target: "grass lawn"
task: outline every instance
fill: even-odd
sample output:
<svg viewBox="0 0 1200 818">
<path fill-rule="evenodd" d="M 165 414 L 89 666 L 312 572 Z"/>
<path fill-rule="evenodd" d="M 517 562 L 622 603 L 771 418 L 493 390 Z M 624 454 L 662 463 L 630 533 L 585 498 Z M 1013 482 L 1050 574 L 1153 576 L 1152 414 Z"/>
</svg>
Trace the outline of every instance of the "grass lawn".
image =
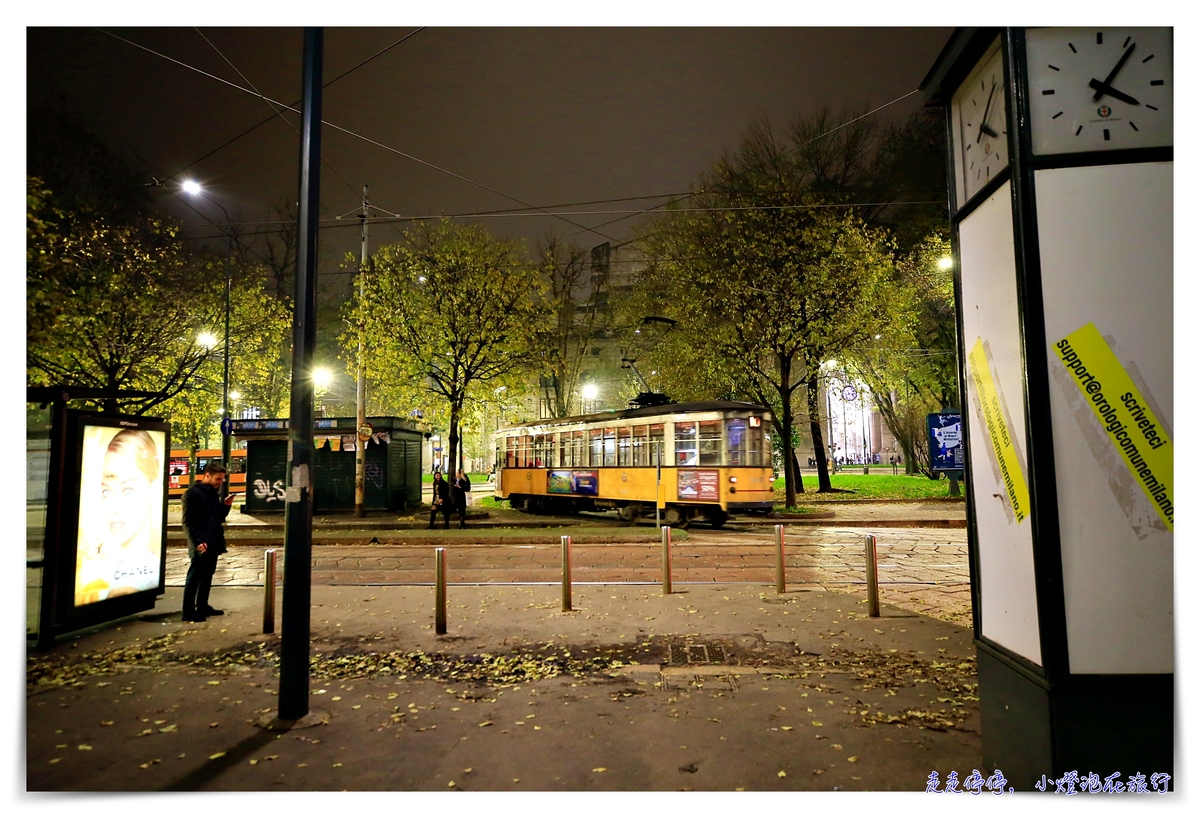
<svg viewBox="0 0 1200 818">
<path fill-rule="evenodd" d="M 817 480 L 815 475 L 803 477 L 805 491 L 804 500 L 873 499 L 907 499 L 940 498 L 949 496 L 949 480 L 933 481 L 922 475 L 860 474 L 841 472 L 831 476 L 832 487 L 846 491 L 829 494 L 816 494 Z M 782 496 L 784 480 L 780 478 L 775 481 L 776 491 Z M 964 489 L 960 481 L 960 492 Z"/>
<path fill-rule="evenodd" d="M 487 482 L 488 475 L 484 474 L 468 473 L 467 478 L 473 485 L 485 483 Z M 422 473 L 422 483 L 431 484 L 434 478 L 432 473 Z M 444 479 L 447 475 L 443 475 Z"/>
</svg>

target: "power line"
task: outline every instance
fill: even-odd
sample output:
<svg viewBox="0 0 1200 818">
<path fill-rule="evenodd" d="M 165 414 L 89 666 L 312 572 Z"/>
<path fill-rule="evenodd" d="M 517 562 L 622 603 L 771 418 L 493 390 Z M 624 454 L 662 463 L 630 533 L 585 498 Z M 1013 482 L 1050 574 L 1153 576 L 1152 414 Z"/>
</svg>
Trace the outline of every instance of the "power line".
<svg viewBox="0 0 1200 818">
<path fill-rule="evenodd" d="M 854 123 L 876 113 L 917 93 L 921 89 L 915 89 L 859 116 L 854 118 L 816 136 L 804 143 L 785 150 L 783 154 L 791 153 Z M 690 192 L 671 201 L 643 210 L 636 214 L 627 215 L 602 223 L 596 227 L 604 227 L 640 214 L 649 213 L 710 191 L 702 190 Z M 733 179 L 718 183 L 715 188 L 727 186 L 732 180 L 763 167 L 764 163 L 760 163 L 733 174 Z"/>
<path fill-rule="evenodd" d="M 166 180 L 172 179 L 256 130 L 263 125 L 274 119 L 274 113 L 195 160 L 176 171 L 165 177 Z M 418 28 L 324 84 L 322 88 L 326 88 L 400 44 L 426 28 L 423 26 Z M 291 109 L 296 105 L 302 100 L 296 100 L 287 108 Z M 116 36 L 99 28 L 99 30 L 111 36 Z"/>
<path fill-rule="evenodd" d="M 519 198 L 509 195 L 489 186 L 442 167 L 326 120 L 322 120 L 322 125 L 326 126 L 444 174 L 531 209 L 542 210 L 538 207 Z M 103 33 L 137 48 L 245 93 L 253 95 L 297 113 L 301 112 L 294 107 L 284 104 L 198 68 L 102 29 L 97 29 Z M 613 242 L 618 240 L 599 231 L 554 214 L 548 214 L 580 229 L 580 233 L 591 232 Z"/>
<path fill-rule="evenodd" d="M 251 89 L 271 107 L 273 114 L 283 121 L 298 138 L 301 134 L 294 125 L 284 117 L 280 109 L 273 103 L 267 100 L 243 72 L 197 27 L 192 27 L 209 45 L 238 75 Z M 321 161 L 349 188 L 353 191 L 354 187 L 322 154 Z"/>
</svg>

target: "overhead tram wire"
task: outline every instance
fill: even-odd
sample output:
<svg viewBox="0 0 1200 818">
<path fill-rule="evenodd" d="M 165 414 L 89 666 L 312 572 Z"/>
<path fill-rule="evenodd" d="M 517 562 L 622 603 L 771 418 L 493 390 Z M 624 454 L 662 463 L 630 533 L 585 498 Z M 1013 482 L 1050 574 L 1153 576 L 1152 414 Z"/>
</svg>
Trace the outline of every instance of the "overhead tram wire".
<svg viewBox="0 0 1200 818">
<path fill-rule="evenodd" d="M 269 101 L 234 63 L 197 27 L 192 27 L 205 41 L 238 75 L 252 90 L 270 106 L 275 116 L 279 117 L 293 132 L 299 139 L 300 133 L 294 125 L 284 117 L 281 111 L 273 102 Z M 347 187 L 354 191 L 354 187 L 322 153 L 321 160 Z"/>
<path fill-rule="evenodd" d="M 521 199 L 504 193 L 492 187 L 442 167 L 326 120 L 322 120 L 322 125 L 368 143 L 388 152 L 396 154 L 416 163 L 531 209 L 547 211 Z M 296 113 L 301 112 L 293 106 L 289 106 L 203 70 L 103 29 L 96 29 L 127 44 L 235 89 L 261 98 Z M 619 240 L 604 233 L 552 213 L 547 214 L 579 229 L 580 233 L 592 232 L 615 243 Z"/>
<path fill-rule="evenodd" d="M 261 127 L 269 122 L 274 118 L 274 114 L 269 116 L 200 157 L 165 177 L 164 180 L 169 180 L 186 171 Z M 426 28 L 423 26 L 418 28 L 325 83 L 322 88 L 327 88 L 418 33 Z M 102 32 L 118 39 L 124 39 L 101 29 L 97 29 Z M 291 109 L 302 100 L 297 100 L 290 106 L 285 106 Z"/>
<path fill-rule="evenodd" d="M 783 155 L 793 152 L 867 117 L 872 115 L 917 93 L 921 89 L 915 89 L 871 110 L 851 119 L 809 140 L 803 144 L 784 151 Z M 639 212 L 617 218 L 600 224 L 597 228 L 603 227 L 643 214 L 653 212 L 681 201 L 685 201 L 709 190 L 690 192 L 676 199 Z M 725 182 L 720 182 L 710 190 L 717 189 L 723 186 L 727 186 L 729 182 L 759 168 L 763 167 L 763 162 L 733 174 L 733 179 Z"/>
</svg>

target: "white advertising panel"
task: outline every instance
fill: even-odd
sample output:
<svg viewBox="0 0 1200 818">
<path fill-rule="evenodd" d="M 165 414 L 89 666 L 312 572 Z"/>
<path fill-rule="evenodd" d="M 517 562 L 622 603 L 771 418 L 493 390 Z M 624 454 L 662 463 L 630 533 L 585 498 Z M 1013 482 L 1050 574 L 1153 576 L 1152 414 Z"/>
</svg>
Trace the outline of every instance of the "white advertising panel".
<svg viewBox="0 0 1200 818">
<path fill-rule="evenodd" d="M 1070 671 L 1074 673 L 1173 673 L 1173 312 L 1172 163 L 1140 163 L 1037 171 L 1035 178 L 1045 315 L 1051 403 Z"/>
<path fill-rule="evenodd" d="M 1010 186 L 1006 183 L 959 224 L 959 237 L 962 288 L 963 344 L 967 354 L 967 397 L 963 414 L 969 413 L 969 450 L 973 480 L 970 486 L 976 522 L 982 635 L 1035 663 L 1041 665 L 1035 577 L 1029 508 L 1023 360 L 1019 329 Z"/>
</svg>

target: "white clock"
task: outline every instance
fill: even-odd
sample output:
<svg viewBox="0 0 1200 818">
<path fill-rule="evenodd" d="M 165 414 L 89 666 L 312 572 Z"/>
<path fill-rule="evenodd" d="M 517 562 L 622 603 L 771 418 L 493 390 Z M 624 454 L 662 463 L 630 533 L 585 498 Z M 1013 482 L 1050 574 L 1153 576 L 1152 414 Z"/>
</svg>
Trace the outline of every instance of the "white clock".
<svg viewBox="0 0 1200 818">
<path fill-rule="evenodd" d="M 1038 155 L 1104 150 L 1169 146 L 1173 144 L 1172 30 L 1168 28 L 1051 28 L 1029 29 L 1026 36 L 1032 152 Z"/>
<path fill-rule="evenodd" d="M 1008 165 L 1009 158 L 1007 132 L 1007 99 L 1003 67 L 1003 57 L 998 39 L 988 50 L 952 98 L 951 104 L 954 132 L 959 201 L 960 205 L 973 197 L 976 192 L 997 176 L 1000 171 Z"/>
</svg>

